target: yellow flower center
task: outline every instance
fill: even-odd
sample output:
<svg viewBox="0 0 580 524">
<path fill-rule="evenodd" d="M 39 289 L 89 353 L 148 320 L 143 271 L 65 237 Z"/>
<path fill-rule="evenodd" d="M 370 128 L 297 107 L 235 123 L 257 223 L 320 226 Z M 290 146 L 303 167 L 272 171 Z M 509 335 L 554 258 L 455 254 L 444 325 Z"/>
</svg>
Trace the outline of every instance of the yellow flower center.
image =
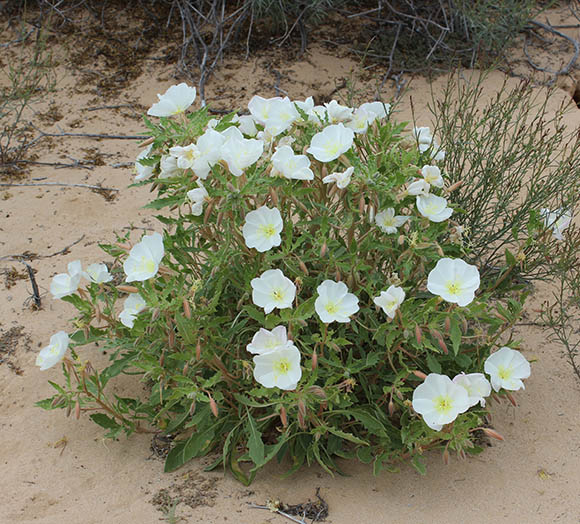
<svg viewBox="0 0 580 524">
<path fill-rule="evenodd" d="M 450 295 L 456 295 L 461 291 L 461 287 L 460 282 L 456 281 L 450 281 L 446 283 L 446 287 Z"/>
<path fill-rule="evenodd" d="M 269 238 L 275 235 L 276 233 L 275 229 L 273 225 L 274 224 L 268 224 L 260 226 L 259 230 L 262 235 L 267 238 Z"/>
<path fill-rule="evenodd" d="M 339 148 L 339 144 L 335 142 L 331 142 L 327 143 L 325 148 L 327 153 L 330 155 L 334 155 L 338 154 Z"/>
<path fill-rule="evenodd" d="M 396 308 L 397 306 L 397 301 L 395 300 L 391 300 L 393 301 L 387 302 L 386 307 L 387 309 L 391 310 Z"/>
<path fill-rule="evenodd" d="M 441 414 L 446 414 L 451 410 L 453 406 L 452 399 L 447 395 L 441 395 L 434 399 L 435 407 L 436 411 L 437 411 Z"/>
<path fill-rule="evenodd" d="M 51 347 L 50 345 L 49 353 L 53 355 L 57 355 L 59 351 L 58 347 L 56 345 L 52 345 Z"/>
<path fill-rule="evenodd" d="M 278 288 L 273 290 L 272 291 L 272 296 L 275 301 L 281 302 L 284 298 L 284 293 L 282 289 Z"/>
<path fill-rule="evenodd" d="M 328 302 L 325 307 L 328 313 L 331 314 L 335 314 L 339 309 L 338 304 L 337 304 L 333 302 Z"/>
<path fill-rule="evenodd" d="M 506 368 L 503 366 L 499 366 L 498 369 L 498 375 L 500 379 L 504 380 L 508 380 L 512 377 L 513 371 L 510 367 Z"/>
<path fill-rule="evenodd" d="M 151 259 L 144 256 L 140 259 L 137 269 L 140 272 L 153 273 L 155 270 L 155 262 Z"/>
<path fill-rule="evenodd" d="M 274 365 L 274 369 L 277 375 L 284 375 L 288 373 L 291 367 L 291 365 L 288 359 L 286 358 L 281 358 L 281 359 L 277 361 Z"/>
</svg>

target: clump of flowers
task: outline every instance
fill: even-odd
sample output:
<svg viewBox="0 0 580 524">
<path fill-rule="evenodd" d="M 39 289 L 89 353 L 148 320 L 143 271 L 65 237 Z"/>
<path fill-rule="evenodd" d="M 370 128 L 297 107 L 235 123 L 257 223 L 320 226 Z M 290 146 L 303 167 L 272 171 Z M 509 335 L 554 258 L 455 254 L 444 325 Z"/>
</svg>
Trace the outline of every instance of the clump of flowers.
<svg viewBox="0 0 580 524">
<path fill-rule="evenodd" d="M 91 263 L 84 273 L 78 261 L 52 280 L 52 295 L 74 305 L 79 313 L 70 336 L 60 331 L 38 357 L 42 370 L 62 361 L 66 382 L 40 406 L 85 412 L 111 436 L 154 428 L 176 438 L 165 467 L 169 471 L 198 456 L 219 450 L 217 463 L 231 471 L 240 481 L 249 482 L 265 463 L 288 456 L 295 469 L 315 461 L 328 471 L 337 469 L 335 457 L 357 457 L 380 471 L 384 465 L 410 456 L 421 471 L 420 453 L 429 448 L 455 449 L 459 454 L 479 452 L 473 434 L 485 424 L 489 397 L 498 399 L 522 387 L 531 367 L 515 343 L 502 348 L 502 334 L 518 320 L 525 296 L 521 293 L 504 300 L 490 281 L 481 280 L 477 260 L 471 260 L 466 236 L 469 229 L 460 224 L 461 210 L 453 206 L 453 188 L 445 183 L 444 152 L 426 127 L 410 129 L 392 119 L 390 105 L 375 101 L 353 109 L 334 101 L 319 107 L 311 101 L 255 97 L 249 103 L 250 115 L 231 114 L 215 121 L 204 108 L 184 113 L 194 101 L 196 91 L 182 83 L 169 89 L 148 111 L 149 147 L 138 155 L 136 184 L 153 184 L 158 194 L 148 207 L 161 211 L 159 232 L 132 239 L 126 236 L 103 248 L 112 259 L 108 265 Z M 108 384 L 123 373 L 142 376 L 147 393 L 124 399 L 108 392 Z M 111 364 L 99 371 L 89 362 L 95 341 L 107 348 Z M 565 226 L 549 216 L 545 226 L 560 232 Z"/>
</svg>

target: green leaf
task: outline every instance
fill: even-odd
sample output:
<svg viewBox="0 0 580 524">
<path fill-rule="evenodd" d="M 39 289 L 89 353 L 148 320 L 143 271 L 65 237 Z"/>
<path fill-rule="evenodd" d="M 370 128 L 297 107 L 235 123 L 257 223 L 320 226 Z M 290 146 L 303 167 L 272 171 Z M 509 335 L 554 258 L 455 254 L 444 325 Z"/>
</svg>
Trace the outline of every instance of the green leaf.
<svg viewBox="0 0 580 524">
<path fill-rule="evenodd" d="M 247 427 L 249 436 L 248 441 L 249 456 L 255 465 L 261 465 L 264 460 L 264 444 L 261 437 L 261 434 L 258 430 L 254 420 L 249 411 L 246 407 L 247 415 Z"/>
<path fill-rule="evenodd" d="M 181 442 L 170 451 L 166 459 L 164 470 L 166 472 L 171 472 L 177 469 L 192 459 L 205 453 L 211 444 L 219 423 L 214 425 L 202 432 L 193 434 L 189 439 Z"/>
<path fill-rule="evenodd" d="M 112 430 L 116 430 L 120 428 L 120 426 L 113 418 L 106 415 L 102 413 L 96 413 L 90 415 L 91 420 L 100 426 L 106 429 Z"/>
<path fill-rule="evenodd" d="M 415 455 L 412 459 L 412 464 L 415 469 L 422 475 L 426 475 L 426 467 L 424 463 L 419 455 Z"/>
<path fill-rule="evenodd" d="M 462 335 L 459 323 L 456 319 L 452 319 L 450 329 L 450 336 L 452 343 L 453 351 L 456 356 L 460 349 Z"/>
<path fill-rule="evenodd" d="M 355 436 L 350 433 L 331 427 L 327 427 L 327 430 L 331 433 L 343 439 L 351 442 L 357 444 L 364 446 L 370 445 L 365 441 Z"/>
<path fill-rule="evenodd" d="M 426 359 L 428 368 L 430 372 L 434 373 L 441 374 L 442 369 L 440 364 L 437 360 L 433 355 L 432 353 L 427 353 Z"/>
</svg>

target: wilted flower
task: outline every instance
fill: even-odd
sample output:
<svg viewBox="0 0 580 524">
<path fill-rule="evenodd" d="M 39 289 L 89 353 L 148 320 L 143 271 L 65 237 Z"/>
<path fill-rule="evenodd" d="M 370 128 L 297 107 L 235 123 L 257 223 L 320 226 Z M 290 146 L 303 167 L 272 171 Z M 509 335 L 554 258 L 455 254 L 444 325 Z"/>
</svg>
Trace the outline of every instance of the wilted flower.
<svg viewBox="0 0 580 524">
<path fill-rule="evenodd" d="M 271 158 L 273 166 L 273 174 L 281 173 L 284 177 L 289 179 L 308 180 L 314 179 L 314 174 L 310 168 L 310 161 L 306 155 L 297 155 L 289 145 L 278 146 Z"/>
<path fill-rule="evenodd" d="M 430 127 L 414 127 L 413 131 L 413 135 L 418 143 L 418 148 L 420 152 L 424 152 L 432 148 L 432 156 L 433 160 L 438 161 L 444 160 L 445 156 L 445 152 L 439 148 L 437 141 L 431 136 Z"/>
<path fill-rule="evenodd" d="M 542 208 L 540 212 L 541 215 L 544 219 L 545 226 L 552 228 L 553 232 L 552 237 L 558 240 L 563 240 L 562 232 L 568 227 L 572 220 L 572 213 L 569 211 L 561 208 L 551 211 L 546 208 Z"/>
<path fill-rule="evenodd" d="M 252 279 L 251 286 L 253 290 L 252 295 L 253 302 L 258 306 L 264 308 L 265 313 L 268 314 L 276 308 L 280 309 L 291 308 L 296 295 L 296 287 L 292 281 L 286 277 L 280 269 L 267 270 L 258 278 Z"/>
<path fill-rule="evenodd" d="M 123 325 L 129 328 L 133 328 L 136 317 L 141 311 L 145 309 L 146 303 L 139 293 L 133 293 L 128 296 L 124 302 L 124 307 L 123 311 L 119 315 L 119 319 Z"/>
<path fill-rule="evenodd" d="M 315 301 L 315 309 L 322 322 L 327 323 L 335 322 L 345 323 L 350 322 L 350 316 L 359 311 L 358 298 L 353 294 L 348 292 L 348 286 L 342 282 L 337 282 L 330 280 L 326 280 L 317 287 L 318 296 Z"/>
<path fill-rule="evenodd" d="M 255 354 L 264 354 L 292 345 L 292 341 L 287 338 L 286 326 L 278 326 L 270 331 L 263 328 L 256 332 L 250 344 L 246 346 L 248 352 Z"/>
<path fill-rule="evenodd" d="M 325 184 L 336 182 L 337 187 L 341 189 L 345 188 L 349 185 L 351 181 L 351 177 L 354 171 L 354 167 L 351 166 L 343 172 L 335 172 L 329 175 L 325 176 L 322 180 Z"/>
<path fill-rule="evenodd" d="M 209 196 L 207 191 L 201 182 L 198 181 L 197 183 L 199 187 L 191 190 L 187 192 L 187 196 L 191 203 L 191 211 L 194 216 L 200 216 L 203 212 L 203 206 L 206 200 Z"/>
<path fill-rule="evenodd" d="M 229 171 L 235 176 L 241 176 L 244 170 L 256 162 L 261 156 L 263 152 L 264 144 L 261 140 L 251 139 L 245 139 L 237 127 L 232 126 L 222 133 L 226 140 L 221 149 L 221 157 L 227 164 Z"/>
<path fill-rule="evenodd" d="M 292 344 L 280 347 L 270 352 L 254 356 L 253 359 L 255 364 L 254 371 L 254 377 L 258 383 L 268 388 L 277 387 L 283 390 L 292 390 L 296 388 L 302 374 L 300 363 L 301 356 L 297 347 Z"/>
<path fill-rule="evenodd" d="M 352 146 L 354 138 L 354 133 L 352 129 L 348 129 L 341 123 L 333 125 L 329 125 L 320 132 L 313 136 L 310 147 L 306 151 L 315 157 L 319 162 L 329 162 L 336 159 L 342 154 L 349 150 Z"/>
<path fill-rule="evenodd" d="M 521 353 L 508 347 L 502 347 L 496 352 L 490 355 L 486 360 L 484 364 L 484 370 L 490 377 L 493 388 L 497 393 L 501 388 L 513 391 L 526 388 L 521 380 L 527 378 L 531 375 L 531 368 L 529 363 Z"/>
<path fill-rule="evenodd" d="M 440 169 L 436 166 L 426 165 L 421 169 L 421 173 L 426 183 L 433 186 L 440 188 L 444 186 L 443 178 Z"/>
<path fill-rule="evenodd" d="M 401 216 L 395 215 L 395 211 L 394 208 L 388 208 L 380 212 L 376 215 L 375 220 L 378 227 L 384 232 L 390 234 L 397 232 L 397 228 L 402 226 L 408 221 L 410 217 L 406 216 Z"/>
<path fill-rule="evenodd" d="M 466 389 L 460 385 L 454 384 L 450 378 L 442 374 L 430 373 L 425 379 L 423 383 L 414 390 L 412 404 L 414 410 L 422 416 L 426 424 L 432 429 L 437 431 L 441 430 L 443 426 L 455 420 L 459 414 L 465 412 L 470 407 L 468 394 Z"/>
<path fill-rule="evenodd" d="M 243 228 L 243 234 L 247 248 L 254 248 L 260 252 L 265 252 L 275 246 L 279 246 L 281 242 L 280 232 L 282 231 L 283 223 L 279 210 L 276 208 L 271 209 L 266 206 L 262 206 L 256 210 L 252 211 L 246 214 L 245 221 Z"/>
<path fill-rule="evenodd" d="M 49 345 L 43 348 L 39 353 L 36 359 L 36 365 L 39 366 L 41 371 L 48 369 L 62 360 L 68 347 L 70 340 L 68 335 L 65 331 L 61 331 L 51 336 Z"/>
<path fill-rule="evenodd" d="M 416 205 L 421 215 L 433 222 L 441 222 L 447 219 L 452 215 L 453 211 L 451 208 L 447 207 L 447 200 L 443 197 L 437 196 L 432 194 L 422 195 L 421 194 L 416 197 Z"/>
<path fill-rule="evenodd" d="M 151 106 L 147 113 L 149 116 L 168 117 L 184 112 L 194 101 L 196 97 L 196 91 L 195 87 L 189 87 L 185 82 L 169 87 L 163 95 L 157 94 L 159 101 Z"/>
<path fill-rule="evenodd" d="M 437 263 L 434 269 L 432 269 L 428 276 L 427 289 L 432 293 L 441 297 L 448 302 L 455 303 L 462 307 L 467 305 L 473 301 L 475 293 L 479 286 L 480 282 L 479 272 L 476 266 L 471 265 L 460 259 L 442 258 Z"/>
<path fill-rule="evenodd" d="M 132 248 L 128 257 L 123 264 L 123 268 L 127 277 L 126 282 L 139 281 L 144 281 L 156 275 L 159 265 L 164 255 L 163 237 L 158 232 L 153 234 L 144 236 L 141 241 Z"/>
<path fill-rule="evenodd" d="M 51 293 L 56 300 L 73 294 L 77 291 L 81 278 L 83 275 L 81 264 L 81 262 L 77 260 L 68 264 L 68 273 L 56 274 L 51 281 L 50 290 Z"/>
<path fill-rule="evenodd" d="M 479 402 L 482 407 L 484 407 L 486 403 L 485 398 L 491 394 L 491 385 L 482 373 L 472 373 L 468 374 L 462 373 L 454 377 L 453 382 L 465 388 L 468 394 L 468 398 L 470 407 L 475 405 Z"/>
<path fill-rule="evenodd" d="M 85 277 L 92 282 L 97 284 L 110 282 L 114 278 L 110 274 L 106 265 L 101 263 L 93 263 L 87 267 L 84 273 Z"/>
<path fill-rule="evenodd" d="M 375 304 L 382 308 L 389 318 L 394 319 L 397 310 L 405 298 L 405 293 L 402 288 L 394 285 L 392 285 L 385 291 L 381 291 L 380 296 L 373 299 Z"/>
<path fill-rule="evenodd" d="M 139 160 L 147 159 L 151 151 L 152 146 L 151 145 L 140 152 L 136 159 L 135 165 L 135 169 L 137 173 L 135 177 L 135 181 L 147 179 L 152 176 L 154 170 L 154 166 L 150 166 L 142 164 Z"/>
</svg>

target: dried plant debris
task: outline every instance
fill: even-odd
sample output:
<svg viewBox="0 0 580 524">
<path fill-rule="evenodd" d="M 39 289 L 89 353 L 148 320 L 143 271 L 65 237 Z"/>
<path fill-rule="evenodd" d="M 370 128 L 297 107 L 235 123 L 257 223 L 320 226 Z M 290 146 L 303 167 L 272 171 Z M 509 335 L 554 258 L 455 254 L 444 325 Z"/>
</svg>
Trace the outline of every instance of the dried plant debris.
<svg viewBox="0 0 580 524">
<path fill-rule="evenodd" d="M 217 493 L 217 489 L 216 485 L 218 481 L 218 477 L 210 478 L 198 472 L 189 472 L 182 476 L 175 482 L 167 488 L 160 489 L 150 501 L 161 513 L 166 513 L 179 504 L 184 504 L 192 509 L 202 506 L 213 506 Z"/>
<path fill-rule="evenodd" d="M 310 501 L 310 499 L 304 503 L 293 505 L 280 504 L 279 509 L 280 510 L 287 514 L 310 519 L 314 522 L 324 521 L 328 514 L 328 505 L 324 499 L 320 495 L 320 488 L 317 488 L 315 495 L 318 501 Z"/>
<path fill-rule="evenodd" d="M 16 326 L 6 330 L 0 330 L 0 365 L 6 364 L 11 371 L 18 375 L 23 375 L 23 370 L 14 362 L 18 347 L 22 347 L 27 350 L 29 350 L 31 346 L 31 340 L 29 335 L 24 332 L 24 327 L 20 326 Z"/>
</svg>

